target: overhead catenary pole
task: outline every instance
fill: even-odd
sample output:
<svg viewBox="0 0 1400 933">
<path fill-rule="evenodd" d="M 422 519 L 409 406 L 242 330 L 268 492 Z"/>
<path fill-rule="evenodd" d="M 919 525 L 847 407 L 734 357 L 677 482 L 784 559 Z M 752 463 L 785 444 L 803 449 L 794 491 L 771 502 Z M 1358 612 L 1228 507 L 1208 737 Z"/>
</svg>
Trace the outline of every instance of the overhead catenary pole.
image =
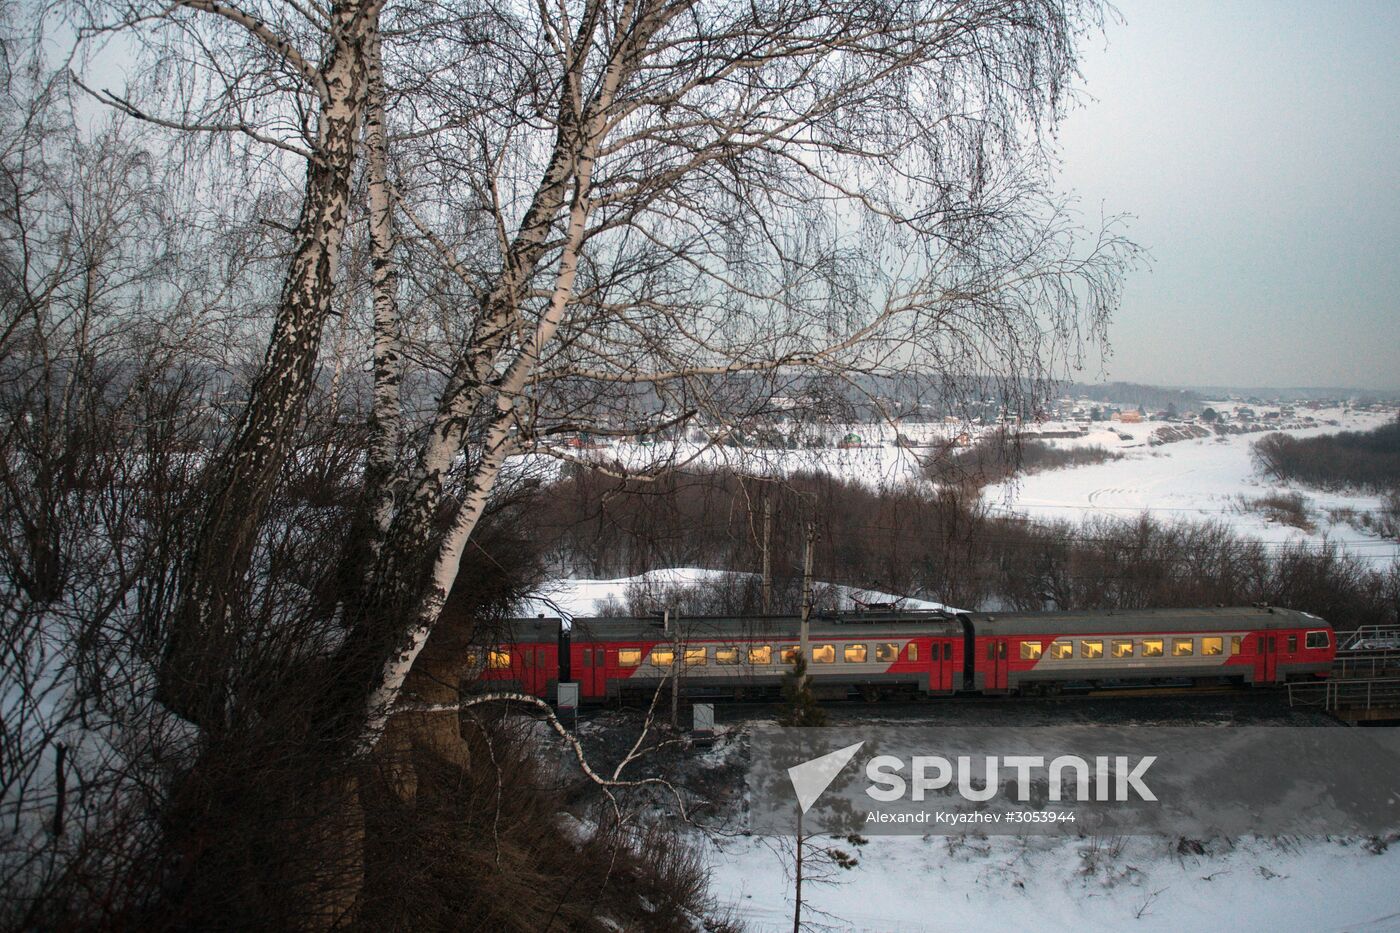
<svg viewBox="0 0 1400 933">
<path fill-rule="evenodd" d="M 804 664 L 810 664 L 809 649 L 809 625 L 812 608 L 812 583 L 814 544 L 816 539 L 816 529 L 814 524 L 809 521 L 806 531 L 799 648 Z M 804 668 L 802 683 L 803 687 L 807 682 L 809 675 Z"/>
<path fill-rule="evenodd" d="M 771 520 L 772 516 L 771 501 L 765 490 L 763 505 L 762 560 L 762 610 L 764 615 L 771 614 L 771 602 L 772 580 L 770 548 L 771 538 Z"/>
<path fill-rule="evenodd" d="M 672 660 L 671 709 L 671 725 L 673 729 L 679 729 L 679 705 L 681 665 L 682 661 L 681 656 L 682 648 L 680 635 L 679 612 L 677 609 L 675 623 L 671 626 L 672 642 Z M 670 618 L 669 610 L 666 617 Z"/>
</svg>

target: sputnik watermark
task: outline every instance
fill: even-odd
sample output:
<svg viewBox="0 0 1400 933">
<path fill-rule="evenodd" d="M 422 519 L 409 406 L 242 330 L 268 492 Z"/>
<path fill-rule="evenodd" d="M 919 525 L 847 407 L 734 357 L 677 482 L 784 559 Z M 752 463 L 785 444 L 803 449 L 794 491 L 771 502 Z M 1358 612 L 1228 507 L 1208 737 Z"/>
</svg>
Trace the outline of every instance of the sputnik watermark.
<svg viewBox="0 0 1400 933">
<path fill-rule="evenodd" d="M 887 803 L 908 797 L 912 801 L 924 801 L 927 792 L 954 788 L 965 801 L 980 802 L 992 800 L 1008 787 L 998 781 L 1002 767 L 1015 772 L 1015 800 L 1022 803 L 1031 801 L 1040 771 L 1045 774 L 1049 801 L 1130 801 L 1135 793 L 1140 800 L 1156 801 L 1157 797 L 1143 781 L 1144 775 L 1158 758 L 1152 755 L 1140 757 L 1134 765 L 1128 756 L 1095 756 L 1092 764 L 1082 757 L 1071 755 L 1055 756 L 1047 766 L 1045 756 L 1015 755 L 1002 757 L 986 755 L 976 767 L 974 756 L 957 756 L 954 762 L 944 756 L 916 756 L 912 758 L 909 781 L 901 774 L 906 763 L 898 756 L 882 755 L 869 759 L 865 771 L 872 784 L 865 792 L 873 800 Z M 1067 796 L 1066 775 L 1071 775 L 1073 794 Z M 973 784 L 976 778 L 981 778 L 981 788 Z"/>
<path fill-rule="evenodd" d="M 904 778 L 905 760 L 894 755 L 878 755 L 866 762 L 865 773 L 870 783 L 864 793 L 873 801 L 887 803 L 904 799 L 922 803 L 928 793 L 953 789 L 964 801 L 987 802 L 1009 787 L 1015 787 L 1014 799 L 1022 804 L 1035 798 L 1034 790 L 1042 780 L 1048 789 L 1047 801 L 1128 801 L 1134 798 L 1150 802 L 1158 799 L 1143 779 L 1157 757 L 1144 755 L 1134 764 L 1128 756 L 1095 756 L 1092 763 L 1081 756 L 1061 755 L 1046 762 L 1045 757 L 1028 755 L 986 756 L 979 761 L 972 756 L 915 756 L 908 762 L 910 778 Z M 801 811 L 806 814 L 864 744 L 861 741 L 787 768 Z M 917 813 L 885 814 L 871 810 L 866 822 L 917 822 L 962 823 L 997 822 L 1001 814 L 984 813 Z M 997 780 L 1003 769 L 1015 774 L 1014 782 L 1004 785 Z"/>
<path fill-rule="evenodd" d="M 806 813 L 864 744 L 859 742 L 827 754 L 816 757 L 788 769 L 788 773 L 798 800 L 802 813 Z"/>
<path fill-rule="evenodd" d="M 795 830 L 800 812 L 802 832 L 912 834 L 949 833 L 1053 834 L 1083 831 L 1183 835 L 1266 833 L 1369 835 L 1400 831 L 1400 730 L 1079 726 L 976 727 L 874 726 L 868 728 L 794 729 L 759 727 L 752 734 L 749 776 L 751 830 L 785 836 Z"/>
</svg>

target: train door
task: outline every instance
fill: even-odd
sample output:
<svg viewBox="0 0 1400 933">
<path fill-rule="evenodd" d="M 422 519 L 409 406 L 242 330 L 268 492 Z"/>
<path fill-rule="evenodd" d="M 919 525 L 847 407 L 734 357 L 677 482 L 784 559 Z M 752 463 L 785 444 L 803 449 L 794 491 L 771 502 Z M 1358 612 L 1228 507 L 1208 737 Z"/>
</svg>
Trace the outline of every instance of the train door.
<svg viewBox="0 0 1400 933">
<path fill-rule="evenodd" d="M 940 653 L 936 668 L 938 673 L 936 684 L 936 689 L 946 692 L 955 691 L 954 641 L 950 639 L 939 643 L 935 641 L 934 650 Z"/>
<path fill-rule="evenodd" d="M 1274 683 L 1277 677 L 1278 653 L 1278 636 L 1271 633 L 1261 633 L 1256 635 L 1255 683 Z"/>
<path fill-rule="evenodd" d="M 986 689 L 999 691 L 1008 689 L 1008 638 L 989 638 L 986 643 L 985 653 L 986 661 Z"/>
<path fill-rule="evenodd" d="M 600 644 L 583 644 L 580 670 L 578 674 L 579 687 L 585 696 L 608 696 L 608 650 Z"/>
<path fill-rule="evenodd" d="M 545 696 L 549 677 L 548 653 L 545 645 L 525 643 L 520 646 L 521 660 L 521 675 L 522 686 L 525 692 L 537 696 Z"/>
</svg>

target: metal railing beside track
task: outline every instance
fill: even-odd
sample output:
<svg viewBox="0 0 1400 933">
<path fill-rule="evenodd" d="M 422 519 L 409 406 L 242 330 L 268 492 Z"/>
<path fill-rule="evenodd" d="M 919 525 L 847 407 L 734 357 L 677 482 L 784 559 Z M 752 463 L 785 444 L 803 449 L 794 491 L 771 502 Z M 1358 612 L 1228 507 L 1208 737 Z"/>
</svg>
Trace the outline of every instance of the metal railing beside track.
<svg viewBox="0 0 1400 933">
<path fill-rule="evenodd" d="M 1400 626 L 1378 625 L 1366 625 L 1349 632 L 1338 632 L 1338 653 L 1380 650 L 1400 650 Z"/>
<path fill-rule="evenodd" d="M 1388 676 L 1400 676 L 1400 650 L 1374 650 L 1338 653 L 1334 660 L 1331 677 L 1338 679 L 1374 678 Z"/>
<path fill-rule="evenodd" d="M 1400 677 L 1383 677 L 1323 681 L 1315 683 L 1292 683 L 1287 685 L 1290 706 L 1319 708 L 1326 711 L 1394 709 L 1400 718 Z"/>
</svg>

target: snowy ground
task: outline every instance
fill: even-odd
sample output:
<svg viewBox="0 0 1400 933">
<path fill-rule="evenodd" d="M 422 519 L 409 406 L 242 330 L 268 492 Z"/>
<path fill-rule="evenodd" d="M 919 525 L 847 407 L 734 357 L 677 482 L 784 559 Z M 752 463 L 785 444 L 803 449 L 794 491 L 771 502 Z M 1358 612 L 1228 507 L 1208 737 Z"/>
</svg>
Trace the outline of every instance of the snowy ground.
<svg viewBox="0 0 1400 933">
<path fill-rule="evenodd" d="M 1348 508 L 1358 512 L 1376 512 L 1383 506 L 1380 497 L 1329 493 L 1291 484 L 1282 484 L 1259 475 L 1251 458 L 1251 445 L 1264 434 L 1252 433 L 1189 440 L 1149 447 L 1146 441 L 1162 424 L 1149 421 L 1138 424 L 1097 424 L 1086 437 L 1052 443 L 1076 446 L 1097 444 L 1123 454 L 1124 459 L 1070 469 L 1047 471 L 1020 478 L 1015 484 L 988 487 L 983 495 L 994 508 L 1035 518 L 1077 521 L 1088 515 L 1132 517 L 1146 512 L 1159 519 L 1220 520 L 1247 535 L 1276 546 L 1301 541 L 1314 545 L 1333 540 L 1350 552 L 1384 566 L 1400 556 L 1400 544 L 1369 534 L 1329 515 L 1330 510 Z M 1304 497 L 1315 529 L 1308 531 L 1269 520 L 1264 514 L 1244 508 L 1240 497 L 1252 500 L 1276 492 L 1297 492 Z M 1322 411 L 1317 417 L 1338 419 L 1339 425 L 1289 429 L 1287 433 L 1303 438 L 1345 430 L 1370 431 L 1394 416 L 1368 413 L 1345 415 L 1338 411 Z M 1120 439 L 1119 431 L 1132 439 Z"/>
<path fill-rule="evenodd" d="M 862 846 L 837 838 L 829 842 L 859 859 L 854 869 L 815 868 L 832 881 L 805 885 L 804 898 L 811 907 L 803 914 L 814 929 L 912 933 L 916 931 L 1221 931 L 1400 931 L 1400 841 L 1302 837 L 1183 840 L 1158 836 L 930 836 L 868 836 Z M 709 859 L 712 895 L 753 933 L 792 929 L 792 840 L 742 835 L 746 794 L 735 791 L 723 799 L 726 832 L 695 837 Z M 711 768 L 733 781 L 745 766 L 745 725 L 735 723 L 724 738 L 695 762 L 699 772 Z M 1209 701 L 1201 698 L 1176 705 L 1147 699 L 1146 716 L 1182 716 L 1175 725 L 1190 724 Z M 1123 709 L 1087 711 L 1111 719 Z M 977 710 L 967 710 L 962 721 L 976 721 Z"/>
<path fill-rule="evenodd" d="M 1176 840 L 1157 837 L 1062 839 L 1047 837 L 874 837 L 855 851 L 860 863 L 832 884 L 806 887 L 817 925 L 834 930 L 889 931 L 1151 931 L 1400 931 L 1400 851 L 1394 846 L 1377 855 L 1352 842 L 1311 839 L 1216 841 L 1202 855 L 1178 853 Z M 713 891 L 755 933 L 792 928 L 791 884 L 784 856 L 769 841 L 743 836 L 710 843 Z"/>
<path fill-rule="evenodd" d="M 636 586 L 652 592 L 671 587 L 684 587 L 737 575 L 731 572 L 693 568 L 674 568 L 657 570 L 635 576 L 608 580 L 570 579 L 551 581 L 544 586 L 538 596 L 523 603 L 518 611 L 521 616 L 562 615 L 566 618 L 597 616 L 605 604 L 612 601 L 625 605 L 629 591 Z M 939 603 L 842 586 L 833 586 L 843 608 L 853 608 L 857 599 L 865 603 L 899 601 L 900 607 L 910 610 L 946 608 Z M 829 587 L 833 585 L 818 582 L 818 586 Z"/>
</svg>

